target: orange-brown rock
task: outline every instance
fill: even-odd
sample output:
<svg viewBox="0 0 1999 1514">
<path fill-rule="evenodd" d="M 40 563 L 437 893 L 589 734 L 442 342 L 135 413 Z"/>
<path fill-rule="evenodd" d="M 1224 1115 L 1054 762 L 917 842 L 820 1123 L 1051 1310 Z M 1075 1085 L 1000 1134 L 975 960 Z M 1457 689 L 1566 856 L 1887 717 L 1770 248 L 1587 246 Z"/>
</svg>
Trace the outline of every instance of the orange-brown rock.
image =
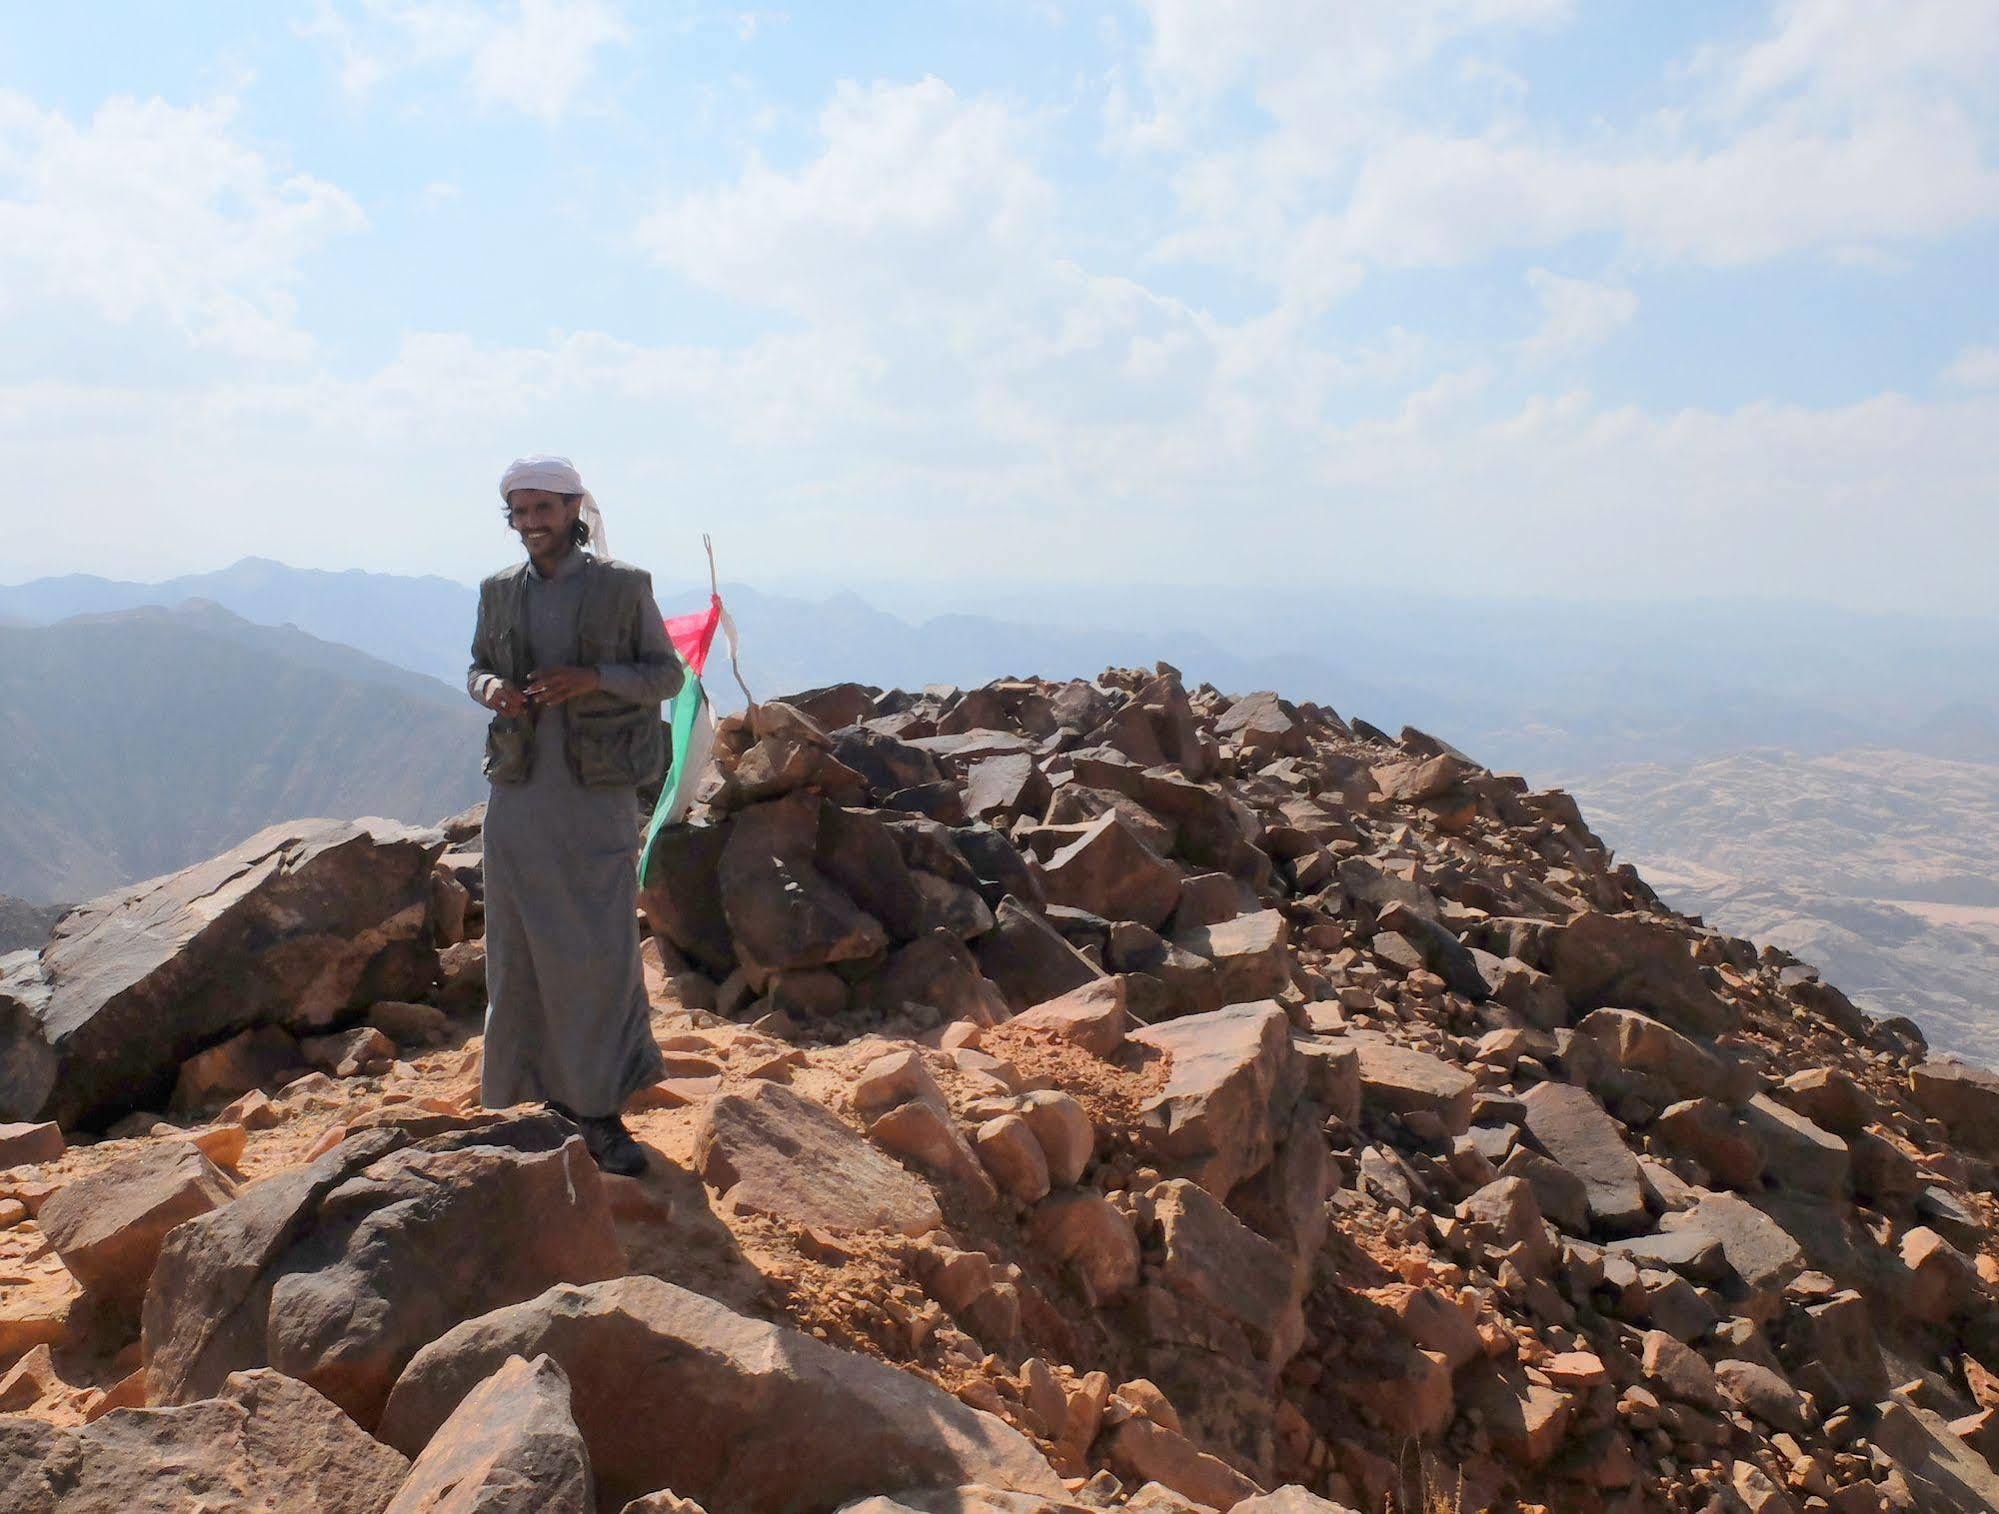
<svg viewBox="0 0 1999 1514">
<path fill-rule="evenodd" d="M 125 1310 L 138 1310 L 163 1242 L 173 1228 L 230 1202 L 236 1187 L 193 1143 L 170 1139 L 138 1151 L 58 1190 L 41 1208 L 37 1221 L 64 1262 L 83 1287 Z"/>
<path fill-rule="evenodd" d="M 725 1093 L 703 1109 L 696 1144 L 696 1165 L 702 1179 L 738 1211 L 767 1215 L 835 1233 L 882 1229 L 915 1236 L 942 1224 L 936 1200 L 926 1184 L 886 1157 L 824 1107 L 777 1084 L 757 1083 L 740 1093 Z"/>
<path fill-rule="evenodd" d="M 164 1244 L 144 1308 L 144 1339 L 153 1402 L 184 1404 L 215 1390 L 230 1371 L 267 1363 L 318 1388 L 363 1424 L 372 1425 L 397 1374 L 417 1349 L 463 1318 L 536 1294 L 555 1282 L 616 1276 L 626 1267 L 599 1175 L 569 1124 L 551 1115 L 471 1120 L 468 1128 L 416 1141 L 392 1126 L 361 1131 L 310 1164 L 248 1188 L 236 1200 L 177 1229 Z"/>
<path fill-rule="evenodd" d="M 515 1356 L 471 1390 L 426 1443 L 384 1514 L 595 1514 L 594 1483 L 587 1449 L 571 1413 L 569 1379 L 547 1355 L 530 1361 Z"/>
<path fill-rule="evenodd" d="M 601 1500 L 612 1506 L 663 1486 L 712 1508 L 807 1514 L 836 1509 L 851 1497 L 892 1487 L 952 1486 L 977 1482 L 1058 1497 L 1062 1485 L 1032 1444 L 1009 1427 L 911 1375 L 789 1330 L 740 1316 L 719 1303 L 651 1278 L 634 1277 L 583 1287 L 565 1287 L 455 1327 L 418 1354 L 398 1382 L 383 1419 L 382 1434 L 391 1445 L 412 1449 L 425 1445 L 472 1390 L 512 1357 L 550 1356 L 569 1377 L 574 1418 L 589 1449 Z"/>
<path fill-rule="evenodd" d="M 404 1456 L 371 1438 L 318 1392 L 275 1371 L 257 1370 L 229 1376 L 217 1395 L 169 1409 L 117 1409 L 78 1429 L 58 1429 L 39 1421 L 0 1416 L 0 1506 L 27 1514 L 133 1514 L 154 1510 L 283 1510 L 287 1514 L 382 1514 L 409 1466 Z"/>
</svg>

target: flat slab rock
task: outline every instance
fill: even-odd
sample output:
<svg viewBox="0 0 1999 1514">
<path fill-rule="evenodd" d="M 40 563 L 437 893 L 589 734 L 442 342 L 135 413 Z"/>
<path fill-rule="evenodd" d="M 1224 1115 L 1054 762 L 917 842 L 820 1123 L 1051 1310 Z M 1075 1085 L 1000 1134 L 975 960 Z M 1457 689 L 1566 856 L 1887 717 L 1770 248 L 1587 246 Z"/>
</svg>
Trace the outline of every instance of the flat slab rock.
<svg viewBox="0 0 1999 1514">
<path fill-rule="evenodd" d="M 1475 1078 L 1461 1068 L 1422 1051 L 1397 1044 L 1376 1033 L 1352 1033 L 1348 1038 L 1356 1052 L 1363 1107 L 1372 1102 L 1398 1116 L 1418 1112 L 1436 1115 L 1450 1135 L 1462 1135 L 1469 1129 L 1476 1088 Z"/>
<path fill-rule="evenodd" d="M 1543 1083 L 1530 1090 L 1523 1098 L 1528 1133 L 1547 1155 L 1582 1181 L 1592 1222 L 1612 1233 L 1628 1233 L 1648 1227 L 1643 1177 L 1636 1158 L 1625 1144 L 1626 1133 L 1586 1089 L 1559 1083 Z"/>
<path fill-rule="evenodd" d="M 826 1108 L 776 1083 L 760 1082 L 744 1092 L 721 1095 L 703 1109 L 697 1129 L 695 1159 L 700 1177 L 738 1211 L 782 1219 L 835 1233 L 882 1230 L 915 1236 L 942 1226 L 942 1214 L 929 1186 L 876 1148 Z"/>
<path fill-rule="evenodd" d="M 1999 1150 L 1999 1075 L 1985 1068 L 1947 1061 L 1937 1061 L 1920 1064 L 1911 1072 L 1911 1088 L 1916 1101 L 1924 1112 L 1942 1121 L 1955 1137 L 1988 1150 Z"/>
<path fill-rule="evenodd" d="M 603 1508 L 667 1487 L 711 1511 L 816 1514 L 884 1489 L 885 1478 L 908 1488 L 977 1483 L 1060 1499 L 1063 1485 L 1033 1444 L 999 1419 L 966 1405 L 920 1378 L 855 1353 L 840 1351 L 795 1330 L 747 1318 L 713 1300 L 650 1277 L 629 1277 L 582 1287 L 565 1286 L 458 1326 L 417 1354 L 397 1384 L 380 1427 L 384 1440 L 398 1448 L 422 1448 L 472 1391 L 513 1357 L 551 1357 L 569 1377 L 573 1415 L 588 1447 Z"/>
<path fill-rule="evenodd" d="M 273 1370 L 232 1374 L 217 1396 L 173 1408 L 117 1409 L 81 1429 L 62 1429 L 28 1418 L 0 1417 L 0 1505 L 10 1514 L 123 1514 L 151 1510 L 212 1510 L 219 1514 L 282 1509 L 288 1514 L 382 1514 L 403 1482 L 410 1464 L 402 1454 L 376 1441 L 318 1392 Z"/>
<path fill-rule="evenodd" d="M 1661 1231 L 1695 1233 L 1708 1237 L 1721 1246 L 1728 1264 L 1745 1286 L 1758 1291 L 1780 1289 L 1805 1268 L 1806 1256 L 1796 1239 L 1774 1219 L 1744 1199 L 1731 1194 L 1712 1194 L 1702 1197 L 1694 1207 L 1666 1215 L 1661 1222 Z"/>
<path fill-rule="evenodd" d="M 436 957 L 426 938 L 429 873 L 444 844 L 442 833 L 373 820 L 299 820 L 269 827 L 214 859 L 85 903 L 62 918 L 45 948 L 0 958 L 0 1120 L 55 1120 L 65 1127 L 99 1121 L 137 1106 L 161 1108 L 182 1062 L 232 1032 L 269 1019 L 294 1029 L 322 1027 L 342 1011 L 382 999 L 419 997 L 432 979 Z"/>
<path fill-rule="evenodd" d="M 373 1426 L 395 1377 L 417 1349 L 461 1320 L 539 1293 L 554 1283 L 616 1277 L 626 1269 L 602 1182 L 574 1128 L 552 1115 L 474 1118 L 463 1128 L 416 1141 L 395 1127 L 362 1130 L 314 1162 L 250 1186 L 229 1203 L 178 1227 L 165 1239 L 144 1305 L 143 1333 L 151 1402 L 184 1403 L 214 1393 L 229 1372 L 267 1364 L 313 1385 L 365 1426 Z"/>
</svg>

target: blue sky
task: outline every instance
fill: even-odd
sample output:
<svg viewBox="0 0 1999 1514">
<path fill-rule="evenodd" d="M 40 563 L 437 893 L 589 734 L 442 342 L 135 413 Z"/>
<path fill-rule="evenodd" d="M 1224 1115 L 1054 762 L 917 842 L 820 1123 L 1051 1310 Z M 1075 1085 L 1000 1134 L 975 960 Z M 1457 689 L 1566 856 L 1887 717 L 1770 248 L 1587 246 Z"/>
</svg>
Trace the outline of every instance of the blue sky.
<svg viewBox="0 0 1999 1514">
<path fill-rule="evenodd" d="M 1170 582 L 1310 595 L 1350 584 L 1570 597 L 1751 594 L 1986 615 L 1999 552 L 1999 9 L 1987 0 L 1585 3 L 1581 0 L 1174 0 L 826 5 L 759 11 L 603 0 L 306 0 L 302 3 L 13 7 L 0 31 L 0 431 L 11 473 L 0 581 L 78 569 L 149 578 L 259 553 L 302 564 L 477 575 L 507 558 L 492 483 L 508 456 L 545 449 L 574 455 L 605 507 L 614 551 L 677 579 L 706 529 L 732 576 L 796 585 L 879 583 Z"/>
</svg>

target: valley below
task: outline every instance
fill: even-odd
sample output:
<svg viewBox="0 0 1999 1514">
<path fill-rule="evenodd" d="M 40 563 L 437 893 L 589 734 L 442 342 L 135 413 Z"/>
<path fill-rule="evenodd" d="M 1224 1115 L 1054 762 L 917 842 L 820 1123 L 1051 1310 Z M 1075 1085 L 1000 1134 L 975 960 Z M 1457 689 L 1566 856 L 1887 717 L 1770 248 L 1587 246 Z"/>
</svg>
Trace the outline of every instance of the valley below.
<svg viewBox="0 0 1999 1514">
<path fill-rule="evenodd" d="M 1668 902 L 1732 932 L 1781 947 L 1814 964 L 1872 1013 L 1913 1018 L 1937 1049 L 1987 1063 L 1999 1057 L 1999 764 L 1959 761 L 1886 748 L 1863 748 L 1816 756 L 1761 750 L 1678 766 L 1629 765 L 1571 780 L 1588 818 L 1611 845 L 1640 868 Z"/>
</svg>

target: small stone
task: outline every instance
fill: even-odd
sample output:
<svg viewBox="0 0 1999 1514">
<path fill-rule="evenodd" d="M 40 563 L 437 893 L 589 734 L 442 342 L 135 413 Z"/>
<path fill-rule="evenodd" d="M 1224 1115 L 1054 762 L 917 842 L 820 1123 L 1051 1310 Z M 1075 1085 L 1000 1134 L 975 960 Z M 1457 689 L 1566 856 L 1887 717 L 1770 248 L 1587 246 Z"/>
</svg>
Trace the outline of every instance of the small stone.
<svg viewBox="0 0 1999 1514">
<path fill-rule="evenodd" d="M 247 1130 L 240 1124 L 218 1123 L 190 1134 L 191 1142 L 221 1168 L 234 1168 L 247 1147 Z"/>
<path fill-rule="evenodd" d="M 0 1123 L 0 1169 L 54 1161 L 65 1153 L 66 1143 L 58 1126 L 53 1122 L 28 1122 L 24 1123 Z"/>
<path fill-rule="evenodd" d="M 397 1052 L 394 1043 L 373 1026 L 361 1026 L 338 1034 L 306 1038 L 300 1042 L 300 1051 L 310 1065 L 332 1077 L 348 1078 L 361 1075 L 372 1061 L 391 1061 Z"/>
<path fill-rule="evenodd" d="M 1101 1194 L 1085 1188 L 1053 1194 L 1037 1205 L 1029 1221 L 1029 1234 L 1035 1245 L 1054 1261 L 1072 1267 L 1095 1304 L 1115 1302 L 1137 1284 L 1140 1267 L 1140 1246 L 1129 1220 Z"/>
<path fill-rule="evenodd" d="M 1030 1204 L 1037 1202 L 1050 1191 L 1049 1163 L 1028 1122 L 1018 1115 L 1009 1114 L 987 1121 L 978 1128 L 974 1143 L 980 1160 L 999 1185 L 1020 1202 Z"/>
<path fill-rule="evenodd" d="M 268 1129 L 280 1123 L 283 1114 L 261 1090 L 253 1089 L 226 1106 L 217 1117 L 218 1123 L 237 1124 L 248 1130 Z"/>
<path fill-rule="evenodd" d="M 1020 1097 L 1018 1112 L 1033 1133 L 1044 1154 L 1052 1187 L 1070 1187 L 1080 1180 L 1095 1152 L 1096 1132 L 1088 1114 L 1073 1096 L 1056 1090 L 1031 1090 Z"/>
<path fill-rule="evenodd" d="M 1696 1352 L 1664 1331 L 1655 1329 L 1644 1335 L 1642 1368 L 1648 1378 L 1661 1386 L 1670 1398 L 1717 1414 L 1729 1408 L 1729 1400 L 1708 1363 Z"/>
</svg>

